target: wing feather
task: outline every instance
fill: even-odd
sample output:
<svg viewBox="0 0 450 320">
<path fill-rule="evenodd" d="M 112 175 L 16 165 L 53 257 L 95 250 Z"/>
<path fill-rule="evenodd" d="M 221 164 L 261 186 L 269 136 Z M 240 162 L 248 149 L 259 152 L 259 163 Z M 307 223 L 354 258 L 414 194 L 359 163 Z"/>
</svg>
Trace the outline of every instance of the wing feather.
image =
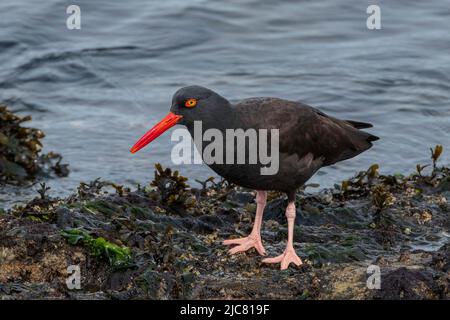
<svg viewBox="0 0 450 320">
<path fill-rule="evenodd" d="M 309 154 L 313 155 L 314 159 L 320 158 L 324 159 L 323 165 L 329 165 L 353 157 L 373 146 L 371 142 L 379 138 L 357 128 L 367 127 L 371 124 L 361 122 L 341 120 L 331 117 L 319 110 L 307 105 L 297 102 L 274 98 L 250 98 L 235 104 L 243 128 L 268 129 L 280 129 L 280 144 L 279 149 L 280 153 L 296 154 L 300 160 Z"/>
</svg>

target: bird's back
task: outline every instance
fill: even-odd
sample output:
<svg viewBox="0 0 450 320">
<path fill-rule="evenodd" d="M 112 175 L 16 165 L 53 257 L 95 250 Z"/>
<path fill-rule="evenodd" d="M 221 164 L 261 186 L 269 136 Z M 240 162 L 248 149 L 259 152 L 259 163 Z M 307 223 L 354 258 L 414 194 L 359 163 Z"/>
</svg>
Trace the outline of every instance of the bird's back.
<svg viewBox="0 0 450 320">
<path fill-rule="evenodd" d="M 314 160 L 321 160 L 321 166 L 327 166 L 337 162 L 354 157 L 372 146 L 372 142 L 380 138 L 358 129 L 373 127 L 368 123 L 338 119 L 327 115 L 319 110 L 307 105 L 298 102 L 274 98 L 251 98 L 240 101 L 233 106 L 242 126 L 246 128 L 279 129 L 279 148 L 280 156 L 287 158 L 294 155 L 300 160 L 310 156 Z"/>
</svg>

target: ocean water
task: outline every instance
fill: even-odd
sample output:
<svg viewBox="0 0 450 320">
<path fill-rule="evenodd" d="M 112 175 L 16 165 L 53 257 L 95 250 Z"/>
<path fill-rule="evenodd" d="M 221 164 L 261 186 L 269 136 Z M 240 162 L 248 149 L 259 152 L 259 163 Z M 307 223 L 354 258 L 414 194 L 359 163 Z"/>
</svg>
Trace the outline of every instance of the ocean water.
<svg viewBox="0 0 450 320">
<path fill-rule="evenodd" d="M 301 101 L 316 107 L 335 117 L 371 122 L 375 127 L 369 130 L 381 138 L 372 149 L 353 159 L 323 169 L 311 180 L 326 188 L 377 162 L 384 173 L 408 173 L 414 170 L 416 163 L 423 163 L 429 160 L 429 147 L 439 144 L 450 147 L 450 1 L 344 1 L 321 0 L 307 1 L 246 0 L 216 1 L 211 0 L 123 1 L 75 1 L 81 7 L 81 30 L 68 30 L 66 26 L 66 9 L 72 2 L 52 0 L 37 2 L 14 0 L 1 0 L 0 8 L 0 100 L 22 114 L 31 114 L 34 120 L 28 124 L 41 129 L 47 134 L 44 151 L 52 150 L 62 154 L 72 170 L 68 178 L 48 180 L 54 194 L 63 195 L 72 192 L 80 182 L 99 177 L 128 185 L 145 184 L 153 178 L 153 167 L 156 162 L 177 168 L 191 179 L 205 179 L 214 173 L 205 165 L 173 165 L 170 156 L 172 145 L 169 132 L 135 155 L 129 153 L 130 146 L 148 129 L 168 112 L 172 95 L 179 87 L 196 84 L 211 88 L 232 101 L 253 96 L 272 96 Z M 368 30 L 366 26 L 368 4 L 379 4 L 381 9 L 381 30 Z M 16 202 L 30 196 L 26 191 L 16 190 L 2 196 L 0 202 Z M 450 152 L 444 152 L 441 163 L 450 164 Z"/>
</svg>

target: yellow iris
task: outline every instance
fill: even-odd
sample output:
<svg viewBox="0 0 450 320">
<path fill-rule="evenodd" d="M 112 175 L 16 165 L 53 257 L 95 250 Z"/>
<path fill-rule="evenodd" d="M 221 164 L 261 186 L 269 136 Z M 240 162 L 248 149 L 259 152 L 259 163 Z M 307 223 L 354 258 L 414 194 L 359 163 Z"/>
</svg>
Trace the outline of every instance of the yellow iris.
<svg viewBox="0 0 450 320">
<path fill-rule="evenodd" d="M 197 100 L 195 99 L 188 99 L 187 101 L 186 99 L 185 106 L 186 107 L 191 108 L 196 106 L 197 102 Z"/>
</svg>

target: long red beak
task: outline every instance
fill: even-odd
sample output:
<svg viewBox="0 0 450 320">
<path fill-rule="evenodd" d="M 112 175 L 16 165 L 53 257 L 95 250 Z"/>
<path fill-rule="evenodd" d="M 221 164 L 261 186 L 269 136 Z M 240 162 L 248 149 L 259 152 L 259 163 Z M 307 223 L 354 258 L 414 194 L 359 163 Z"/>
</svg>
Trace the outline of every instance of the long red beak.
<svg viewBox="0 0 450 320">
<path fill-rule="evenodd" d="M 165 117 L 145 134 L 136 142 L 130 150 L 131 153 L 135 153 L 144 147 L 158 137 L 167 130 L 176 124 L 182 117 L 171 112 L 169 112 Z"/>
</svg>

